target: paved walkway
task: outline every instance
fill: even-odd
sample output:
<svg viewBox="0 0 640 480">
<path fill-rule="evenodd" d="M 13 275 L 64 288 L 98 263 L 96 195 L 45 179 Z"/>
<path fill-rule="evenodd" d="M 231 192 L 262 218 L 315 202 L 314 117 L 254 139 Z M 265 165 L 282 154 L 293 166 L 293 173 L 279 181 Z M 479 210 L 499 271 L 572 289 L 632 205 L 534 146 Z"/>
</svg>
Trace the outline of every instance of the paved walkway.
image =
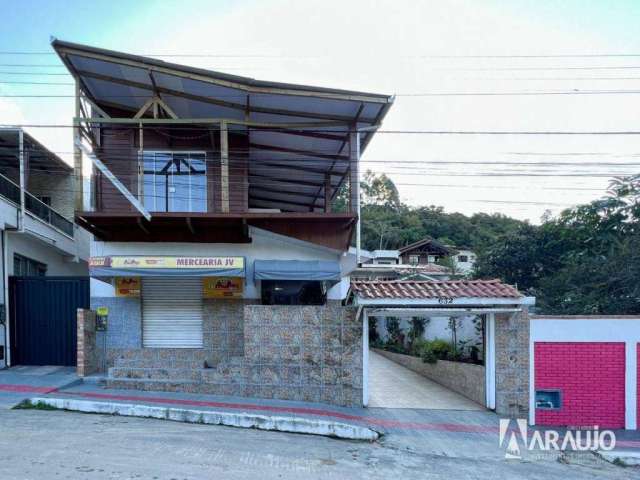
<svg viewBox="0 0 640 480">
<path fill-rule="evenodd" d="M 10 368 L 0 370 L 0 407 L 10 408 L 14 405 L 30 395 L 39 394 L 45 394 L 58 389 L 81 383 L 81 380 L 76 376 L 75 368 L 71 367 L 49 366 L 17 366 Z"/>
<path fill-rule="evenodd" d="M 426 409 L 463 410 L 480 411 L 485 410 L 482 406 L 463 396 L 400 365 L 370 350 L 369 355 L 369 372 L 370 392 L 369 407 Z"/>
</svg>

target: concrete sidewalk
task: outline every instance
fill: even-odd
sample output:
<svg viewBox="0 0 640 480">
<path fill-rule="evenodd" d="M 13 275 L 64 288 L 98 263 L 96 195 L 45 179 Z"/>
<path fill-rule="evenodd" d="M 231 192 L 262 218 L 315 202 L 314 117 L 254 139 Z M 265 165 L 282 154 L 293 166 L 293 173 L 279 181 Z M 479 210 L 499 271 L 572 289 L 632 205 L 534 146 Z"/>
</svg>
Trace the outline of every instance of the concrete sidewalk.
<svg viewBox="0 0 640 480">
<path fill-rule="evenodd" d="M 17 375 L 12 378 L 18 382 L 12 385 L 4 384 L 4 391 L 0 386 L 0 404 L 10 407 L 27 398 L 44 398 L 59 402 L 71 400 L 97 403 L 104 413 L 109 413 L 114 406 L 143 407 L 162 407 L 217 414 L 231 413 L 248 417 L 265 416 L 271 418 L 298 419 L 344 424 L 354 427 L 365 427 L 385 434 L 379 441 L 384 445 L 405 451 L 419 451 L 432 455 L 440 455 L 456 458 L 473 458 L 504 459 L 504 451 L 499 445 L 499 417 L 488 410 L 475 411 L 399 408 L 349 408 L 309 403 L 277 400 L 178 393 L 106 389 L 95 383 L 78 383 L 78 378 L 64 371 L 49 375 L 41 375 L 39 380 L 25 384 L 27 375 Z M 640 451 L 640 434 L 636 432 L 618 431 L 618 448 L 633 451 Z M 59 388 L 47 381 L 56 379 L 60 384 Z M 6 371 L 1 373 L 5 382 L 10 378 Z"/>
<path fill-rule="evenodd" d="M 71 367 L 49 366 L 17 366 L 11 368 L 0 370 L 0 408 L 10 408 L 24 399 L 35 394 L 44 394 L 67 387 L 81 384 L 82 380 L 76 376 L 75 368 Z"/>
</svg>

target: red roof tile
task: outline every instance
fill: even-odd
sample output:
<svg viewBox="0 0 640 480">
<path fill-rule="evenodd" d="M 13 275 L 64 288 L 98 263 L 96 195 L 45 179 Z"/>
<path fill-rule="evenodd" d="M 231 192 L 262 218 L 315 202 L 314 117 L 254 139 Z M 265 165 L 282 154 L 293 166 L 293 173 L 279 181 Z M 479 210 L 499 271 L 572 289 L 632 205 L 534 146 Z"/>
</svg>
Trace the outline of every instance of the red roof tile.
<svg viewBox="0 0 640 480">
<path fill-rule="evenodd" d="M 454 298 L 521 298 L 522 294 L 512 286 L 504 284 L 498 280 L 460 280 L 438 281 L 373 281 L 352 281 L 351 286 L 352 291 L 360 298 L 373 299 L 427 299 L 447 297 Z"/>
</svg>

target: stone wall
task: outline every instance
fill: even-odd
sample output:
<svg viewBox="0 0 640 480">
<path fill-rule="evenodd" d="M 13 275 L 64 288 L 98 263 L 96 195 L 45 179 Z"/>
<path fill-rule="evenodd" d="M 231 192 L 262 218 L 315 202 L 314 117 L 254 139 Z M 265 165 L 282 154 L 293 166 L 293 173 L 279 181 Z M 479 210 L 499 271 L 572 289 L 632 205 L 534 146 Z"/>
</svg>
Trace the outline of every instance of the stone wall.
<svg viewBox="0 0 640 480">
<path fill-rule="evenodd" d="M 77 375 L 83 377 L 94 373 L 98 370 L 99 362 L 98 353 L 96 349 L 96 317 L 94 311 L 82 309 L 78 309 L 77 314 Z"/>
<path fill-rule="evenodd" d="M 109 373 L 108 385 L 114 388 L 132 388 L 148 390 L 161 390 L 320 402 L 350 406 L 362 406 L 362 325 L 355 317 L 356 309 L 331 302 L 324 306 L 273 306 L 253 305 L 256 300 L 204 300 L 203 349 L 143 348 L 140 299 L 92 297 L 92 307 L 109 306 L 109 320 L 107 333 L 98 332 L 97 349 L 100 358 L 106 355 L 105 365 Z M 106 352 L 103 346 L 106 339 Z"/>
<path fill-rule="evenodd" d="M 521 312 L 512 314 L 495 314 L 496 375 L 496 414 L 519 418 L 526 418 L 528 413 L 529 397 L 529 318 L 526 309 Z"/>
<path fill-rule="evenodd" d="M 456 392 L 482 405 L 486 405 L 486 382 L 485 367 L 481 365 L 459 362 L 440 360 L 433 364 L 423 362 L 421 358 L 407 355 L 390 352 L 383 350 L 375 349 L 375 351 L 386 358 L 407 368 Z"/>
<path fill-rule="evenodd" d="M 188 362 L 201 366 L 213 367 L 234 357 L 242 357 L 244 353 L 243 305 L 256 302 L 253 300 L 221 300 L 203 299 L 203 349 L 154 349 L 143 356 L 142 333 L 142 307 L 140 298 L 112 297 L 91 297 L 91 309 L 101 306 L 109 308 L 107 332 L 98 332 L 96 338 L 99 355 L 106 356 L 106 368 L 113 367 L 117 364 L 138 364 L 142 367 L 151 367 L 159 361 L 159 356 L 163 357 L 162 363 L 168 368 L 178 368 Z"/>
<path fill-rule="evenodd" d="M 249 380 L 252 390 L 250 395 L 269 398 L 283 398 L 350 406 L 362 406 L 362 324 L 355 318 L 356 308 L 330 304 L 323 307 L 307 306 L 246 306 L 244 310 L 245 322 L 245 362 L 250 365 Z"/>
</svg>

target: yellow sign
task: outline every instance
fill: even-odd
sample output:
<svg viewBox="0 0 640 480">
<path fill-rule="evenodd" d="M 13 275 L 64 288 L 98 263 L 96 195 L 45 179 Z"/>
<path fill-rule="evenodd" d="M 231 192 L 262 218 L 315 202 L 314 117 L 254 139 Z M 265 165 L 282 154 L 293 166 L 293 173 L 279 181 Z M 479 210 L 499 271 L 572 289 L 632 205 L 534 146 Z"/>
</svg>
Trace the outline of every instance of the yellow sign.
<svg viewBox="0 0 640 480">
<path fill-rule="evenodd" d="M 109 312 L 109 311 L 108 307 L 97 307 L 96 310 L 96 314 L 99 316 L 107 316 Z"/>
<path fill-rule="evenodd" d="M 203 277 L 203 298 L 242 298 L 244 285 L 243 279 L 238 277 Z"/>
<path fill-rule="evenodd" d="M 115 282 L 116 296 L 121 297 L 140 297 L 141 285 L 139 277 L 116 277 Z"/>
<path fill-rule="evenodd" d="M 244 268 L 244 257 L 185 257 L 163 256 L 110 256 L 106 257 L 92 257 L 89 263 L 90 267 L 125 268 L 145 268 L 152 269 L 156 268 L 171 269 L 179 268 L 196 269 L 240 269 Z"/>
</svg>

